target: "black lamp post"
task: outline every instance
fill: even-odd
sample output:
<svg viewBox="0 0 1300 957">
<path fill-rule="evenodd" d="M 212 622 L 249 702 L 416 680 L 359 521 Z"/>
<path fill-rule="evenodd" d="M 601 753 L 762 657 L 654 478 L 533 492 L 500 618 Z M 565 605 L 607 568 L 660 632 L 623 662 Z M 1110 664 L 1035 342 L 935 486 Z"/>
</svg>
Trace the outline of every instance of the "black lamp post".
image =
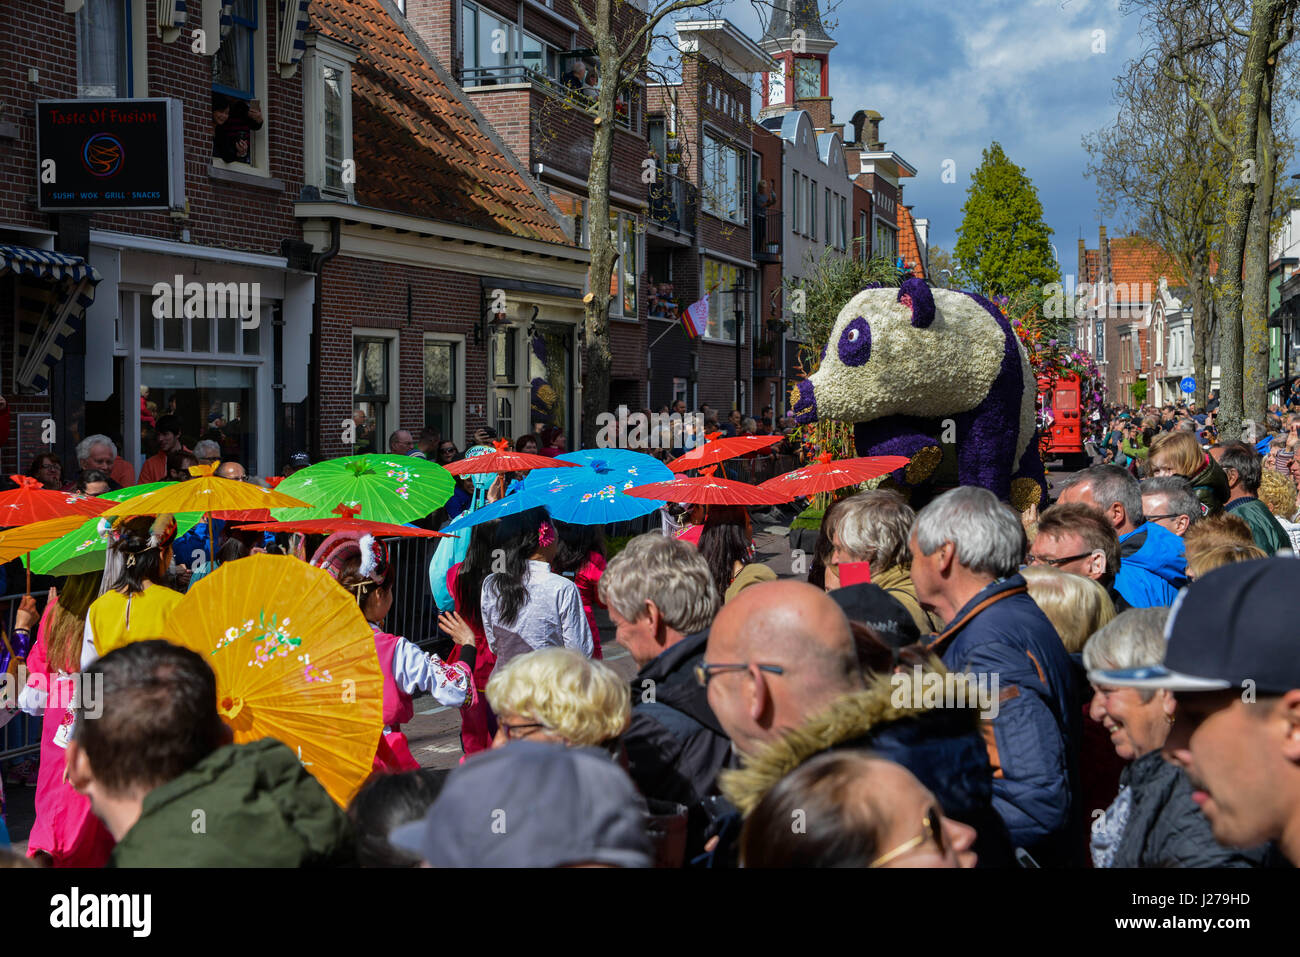
<svg viewBox="0 0 1300 957">
<path fill-rule="evenodd" d="M 745 391 L 742 373 L 742 358 L 741 354 L 743 325 L 744 321 L 744 298 L 748 291 L 744 272 L 738 274 L 737 284 L 731 289 L 734 299 L 736 375 L 736 397 L 737 409 L 744 417 L 744 409 Z"/>
</svg>

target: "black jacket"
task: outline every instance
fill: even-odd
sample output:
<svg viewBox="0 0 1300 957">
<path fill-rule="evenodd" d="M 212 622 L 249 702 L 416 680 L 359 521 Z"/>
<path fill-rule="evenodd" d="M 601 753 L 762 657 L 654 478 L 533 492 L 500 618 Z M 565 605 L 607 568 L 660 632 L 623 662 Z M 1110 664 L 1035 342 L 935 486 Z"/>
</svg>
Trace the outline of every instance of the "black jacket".
<svg viewBox="0 0 1300 957">
<path fill-rule="evenodd" d="M 1183 770 L 1165 760 L 1160 749 L 1135 759 L 1121 774 L 1121 785 L 1132 788 L 1132 800 L 1128 820 L 1113 861 L 1112 867 L 1171 868 L 1249 867 L 1261 864 L 1263 849 L 1244 851 L 1221 846 L 1215 840 L 1208 820 L 1192 799 L 1192 785 Z"/>
<path fill-rule="evenodd" d="M 715 791 L 716 776 L 730 755 L 731 743 L 708 705 L 706 690 L 699 685 L 693 670 L 702 661 L 708 635 L 707 631 L 688 636 L 669 648 L 639 671 L 631 683 L 633 707 L 629 726 L 622 737 L 632 779 L 646 798 L 674 802 L 691 807 Z"/>
</svg>

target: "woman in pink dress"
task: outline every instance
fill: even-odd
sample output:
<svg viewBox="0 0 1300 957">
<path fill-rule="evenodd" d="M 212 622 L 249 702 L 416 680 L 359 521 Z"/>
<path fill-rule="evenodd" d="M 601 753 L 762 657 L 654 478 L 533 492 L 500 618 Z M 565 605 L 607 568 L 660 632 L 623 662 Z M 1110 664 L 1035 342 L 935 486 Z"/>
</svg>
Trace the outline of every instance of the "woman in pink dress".
<svg viewBox="0 0 1300 957">
<path fill-rule="evenodd" d="M 68 577 L 61 596 L 52 587 L 32 651 L 27 660 L 28 680 L 18 703 L 28 714 L 44 715 L 35 801 L 35 819 L 28 841 L 27 855 L 55 867 L 104 867 L 116 842 L 92 811 L 88 799 L 75 791 L 65 779 L 65 753 L 73 728 L 85 621 L 88 608 L 99 592 L 101 572 Z M 35 600 L 26 597 L 16 614 L 16 628 L 27 629 L 35 620 Z"/>
<path fill-rule="evenodd" d="M 557 521 L 555 525 L 559 535 L 559 547 L 551 566 L 553 572 L 573 580 L 578 589 L 593 640 L 593 659 L 603 659 L 595 613 L 595 607 L 605 608 L 599 598 L 597 585 L 606 567 L 606 549 L 602 526 L 561 523 Z"/>
</svg>

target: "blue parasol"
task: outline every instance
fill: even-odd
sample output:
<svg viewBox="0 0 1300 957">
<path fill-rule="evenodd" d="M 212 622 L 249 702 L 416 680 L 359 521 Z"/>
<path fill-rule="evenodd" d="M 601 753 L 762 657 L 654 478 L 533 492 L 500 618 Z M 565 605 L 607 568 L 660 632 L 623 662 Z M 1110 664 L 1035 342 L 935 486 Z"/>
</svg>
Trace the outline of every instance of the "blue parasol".
<svg viewBox="0 0 1300 957">
<path fill-rule="evenodd" d="M 593 449 L 566 453 L 556 458 L 578 464 L 580 468 L 531 473 L 523 482 L 523 488 L 535 503 L 544 505 L 554 519 L 570 524 L 603 525 L 632 520 L 657 510 L 662 502 L 628 496 L 622 493 L 627 488 L 659 481 L 670 481 L 674 475 L 665 464 L 651 456 L 623 449 Z"/>
<path fill-rule="evenodd" d="M 548 504 L 542 499 L 525 490 L 521 481 L 515 481 L 510 487 L 505 497 L 495 502 L 481 506 L 475 510 L 463 512 L 441 529 L 445 533 L 452 534 L 486 522 L 518 514 Z M 576 468 L 564 471 L 578 471 Z"/>
</svg>

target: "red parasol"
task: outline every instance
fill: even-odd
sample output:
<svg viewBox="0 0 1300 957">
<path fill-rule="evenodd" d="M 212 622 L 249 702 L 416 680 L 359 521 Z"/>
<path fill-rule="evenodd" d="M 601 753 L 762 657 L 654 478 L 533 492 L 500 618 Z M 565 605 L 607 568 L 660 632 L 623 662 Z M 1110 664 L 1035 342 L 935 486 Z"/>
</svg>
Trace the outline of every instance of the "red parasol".
<svg viewBox="0 0 1300 957">
<path fill-rule="evenodd" d="M 71 515 L 97 516 L 118 503 L 78 493 L 47 490 L 36 478 L 24 475 L 10 475 L 11 480 L 19 487 L 0 494 L 0 527 L 13 527 Z"/>
<path fill-rule="evenodd" d="M 97 516 L 118 503 L 78 493 L 48 490 L 34 477 L 23 475 L 10 475 L 11 479 L 18 487 L 0 494 L 0 527 L 15 527 L 70 516 Z M 26 573 L 27 590 L 30 591 L 31 570 L 28 564 Z"/>
<path fill-rule="evenodd" d="M 548 468 L 578 467 L 576 463 L 568 462 L 541 455 L 535 455 L 511 451 L 509 441 L 504 439 L 494 442 L 495 452 L 464 459 L 445 466 L 447 472 L 455 476 L 508 472 L 518 472 Z"/>
<path fill-rule="evenodd" d="M 314 519 L 275 521 L 243 525 L 244 530 L 279 532 L 300 532 L 308 534 L 328 534 L 338 531 L 357 531 L 381 537 L 386 536 L 419 537 L 427 538 L 440 537 L 454 537 L 441 532 L 409 527 L 403 525 L 371 521 L 358 518 L 361 508 L 340 504 L 332 511 L 341 517 L 334 519 Z"/>
<path fill-rule="evenodd" d="M 765 449 L 784 440 L 784 435 L 775 435 L 761 436 L 755 435 L 716 439 L 686 453 L 667 464 L 671 471 L 678 473 L 719 463 L 730 458 Z"/>
<path fill-rule="evenodd" d="M 788 493 L 796 497 L 806 497 L 862 483 L 907 466 L 911 460 L 903 456 L 875 456 L 846 459 L 835 461 L 830 452 L 822 452 L 815 463 L 765 481 L 758 487 L 776 492 Z"/>
<path fill-rule="evenodd" d="M 695 504 L 716 505 L 762 506 L 786 503 L 792 501 L 793 495 L 725 479 L 708 476 L 691 477 L 679 476 L 671 481 L 653 483 L 622 490 L 624 494 L 636 497 Z"/>
</svg>

